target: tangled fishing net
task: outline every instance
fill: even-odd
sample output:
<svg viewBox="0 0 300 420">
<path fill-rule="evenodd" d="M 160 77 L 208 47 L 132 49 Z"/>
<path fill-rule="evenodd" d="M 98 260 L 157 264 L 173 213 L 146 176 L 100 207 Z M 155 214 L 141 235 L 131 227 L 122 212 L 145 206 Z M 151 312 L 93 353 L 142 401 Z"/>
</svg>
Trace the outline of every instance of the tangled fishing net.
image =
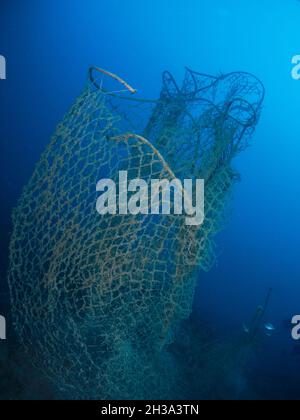
<svg viewBox="0 0 300 420">
<path fill-rule="evenodd" d="M 158 398 L 170 396 L 176 382 L 176 367 L 167 350 L 178 322 L 190 316 L 198 271 L 209 269 L 214 260 L 213 237 L 220 227 L 226 202 L 238 175 L 231 167 L 232 159 L 246 147 L 258 121 L 264 92 L 262 84 L 253 76 L 246 73 L 233 73 L 215 78 L 187 70 L 182 87 L 178 86 L 170 73 L 164 72 L 160 98 L 156 100 L 143 100 L 136 97 L 136 91 L 119 77 L 94 67 L 90 71 L 87 85 L 63 120 L 41 158 L 13 214 L 13 231 L 11 239 L 9 281 L 15 327 L 19 337 L 35 365 L 44 372 L 55 385 L 58 395 L 69 398 Z M 151 179 L 205 179 L 205 222 L 198 226 L 187 226 L 184 215 L 142 214 L 133 215 L 109 214 L 100 216 L 96 211 L 96 182 L 104 178 L 117 179 L 120 170 L 127 171 L 130 179 L 141 178 L 150 185 Z M 104 78 L 118 82 L 129 94 L 105 89 Z"/>
</svg>

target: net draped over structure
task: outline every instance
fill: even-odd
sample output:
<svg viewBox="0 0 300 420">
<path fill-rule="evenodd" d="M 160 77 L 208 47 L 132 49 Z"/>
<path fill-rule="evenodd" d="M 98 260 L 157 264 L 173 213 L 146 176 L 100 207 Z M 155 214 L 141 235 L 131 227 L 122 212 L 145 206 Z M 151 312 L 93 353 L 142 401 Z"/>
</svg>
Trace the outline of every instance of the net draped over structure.
<svg viewBox="0 0 300 420">
<path fill-rule="evenodd" d="M 246 147 L 258 121 L 264 94 L 263 85 L 253 76 L 246 73 L 235 73 L 213 77 L 187 70 L 182 86 L 178 86 L 170 73 L 164 72 L 160 98 L 156 100 L 142 100 L 136 97 L 134 89 L 121 79 L 100 69 L 92 68 L 87 85 L 61 123 L 37 165 L 13 215 L 13 231 L 11 239 L 9 281 L 15 328 L 22 343 L 35 364 L 54 382 L 60 395 L 72 398 L 159 398 L 176 385 L 176 368 L 167 350 L 179 321 L 190 316 L 199 268 L 208 271 L 214 260 L 214 236 L 222 224 L 225 206 L 238 175 L 231 167 L 232 159 Z M 205 179 L 205 222 L 199 226 L 186 226 L 185 215 L 117 214 L 100 216 L 96 211 L 96 184 L 99 179 L 108 178 L 117 181 L 119 171 L 127 171 L 129 179 L 140 178 L 150 184 L 152 179 Z M 104 90 L 103 75 L 115 77 L 130 94 L 124 95 Z"/>
</svg>

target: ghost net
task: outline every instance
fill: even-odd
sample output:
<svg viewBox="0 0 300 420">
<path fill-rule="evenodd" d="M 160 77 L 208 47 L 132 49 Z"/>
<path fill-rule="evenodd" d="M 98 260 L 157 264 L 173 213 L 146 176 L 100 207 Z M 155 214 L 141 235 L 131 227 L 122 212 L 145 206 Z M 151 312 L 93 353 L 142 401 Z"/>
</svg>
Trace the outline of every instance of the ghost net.
<svg viewBox="0 0 300 420">
<path fill-rule="evenodd" d="M 213 77 L 187 70 L 182 87 L 178 86 L 170 73 L 164 72 L 160 98 L 156 100 L 143 100 L 136 97 L 136 90 L 117 76 L 97 68 L 91 68 L 87 85 L 61 123 L 40 160 L 13 214 L 13 230 L 10 247 L 9 283 L 15 327 L 21 342 L 35 365 L 54 383 L 58 396 L 69 398 L 169 398 L 176 383 L 176 368 L 167 350 L 178 322 L 190 316 L 198 269 L 208 270 L 214 260 L 213 238 L 222 223 L 224 208 L 238 175 L 231 167 L 232 159 L 246 147 L 259 118 L 264 92 L 262 85 L 254 76 L 246 73 L 235 73 Z M 96 182 L 106 177 L 117 181 L 119 171 L 127 171 L 129 179 L 142 178 L 149 186 L 152 179 L 205 179 L 205 222 L 199 226 L 186 226 L 185 215 L 117 214 L 100 216 L 96 211 Z M 122 92 L 105 89 L 104 76 L 121 82 Z"/>
</svg>

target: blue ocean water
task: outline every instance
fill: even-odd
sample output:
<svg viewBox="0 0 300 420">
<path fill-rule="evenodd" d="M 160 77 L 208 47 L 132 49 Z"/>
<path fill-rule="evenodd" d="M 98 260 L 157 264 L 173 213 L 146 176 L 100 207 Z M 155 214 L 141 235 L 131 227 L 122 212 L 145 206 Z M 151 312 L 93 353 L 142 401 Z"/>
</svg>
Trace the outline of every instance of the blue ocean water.
<svg viewBox="0 0 300 420">
<path fill-rule="evenodd" d="M 218 237 L 218 263 L 209 273 L 200 275 L 195 304 L 198 313 L 221 335 L 243 333 L 243 324 L 249 322 L 257 306 L 263 302 L 269 288 L 274 289 L 265 321 L 274 324 L 275 332 L 271 337 L 264 336 L 253 373 L 258 398 L 300 398 L 297 371 L 300 361 L 289 331 L 282 323 L 300 312 L 299 222 L 300 202 L 299 130 L 300 81 L 291 77 L 292 57 L 300 53 L 299 27 L 300 3 L 295 0 L 239 0 L 152 0 L 70 1 L 1 1 L 0 30 L 0 53 L 7 59 L 7 80 L 0 82 L 1 116 L 0 141 L 0 219 L 1 241 L 0 267 L 1 289 L 6 292 L 6 277 L 11 211 L 57 124 L 84 84 L 88 66 L 98 65 L 121 75 L 135 86 L 143 97 L 158 96 L 162 71 L 169 69 L 177 79 L 183 79 L 184 65 L 210 75 L 240 70 L 253 73 L 264 83 L 266 94 L 262 115 L 249 149 L 236 160 L 235 165 L 243 177 L 235 190 L 231 216 L 225 229 Z M 8 310 L 8 302 L 3 299 L 3 312 Z"/>
</svg>

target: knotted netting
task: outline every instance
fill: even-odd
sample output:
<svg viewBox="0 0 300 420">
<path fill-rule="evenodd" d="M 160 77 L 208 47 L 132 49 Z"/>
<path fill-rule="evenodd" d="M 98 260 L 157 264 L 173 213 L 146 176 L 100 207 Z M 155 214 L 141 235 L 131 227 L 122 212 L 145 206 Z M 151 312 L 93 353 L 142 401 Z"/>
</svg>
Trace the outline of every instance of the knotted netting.
<svg viewBox="0 0 300 420">
<path fill-rule="evenodd" d="M 231 168 L 232 159 L 245 148 L 258 121 L 264 93 L 261 83 L 252 75 L 245 73 L 233 73 L 215 78 L 187 70 L 182 87 L 178 87 L 170 73 L 164 72 L 160 99 L 144 100 L 135 97 L 136 91 L 119 77 L 94 67 L 90 71 L 87 85 L 61 123 L 37 165 L 13 215 L 13 231 L 11 239 L 9 281 L 15 327 L 21 342 L 35 365 L 45 373 L 55 385 L 60 395 L 70 398 L 158 398 L 170 395 L 168 390 L 175 386 L 176 367 L 166 351 L 179 321 L 190 316 L 198 270 L 209 270 L 214 258 L 213 237 L 220 228 L 226 202 L 239 175 Z M 205 179 L 205 221 L 199 226 L 186 225 L 186 215 L 170 214 L 111 214 L 99 215 L 96 210 L 98 180 L 105 178 L 117 181 L 120 171 L 126 171 L 130 179 L 144 179 L 149 187 L 152 179 Z M 130 94 L 124 95 L 104 88 L 106 76 L 118 80 Z"/>
</svg>

